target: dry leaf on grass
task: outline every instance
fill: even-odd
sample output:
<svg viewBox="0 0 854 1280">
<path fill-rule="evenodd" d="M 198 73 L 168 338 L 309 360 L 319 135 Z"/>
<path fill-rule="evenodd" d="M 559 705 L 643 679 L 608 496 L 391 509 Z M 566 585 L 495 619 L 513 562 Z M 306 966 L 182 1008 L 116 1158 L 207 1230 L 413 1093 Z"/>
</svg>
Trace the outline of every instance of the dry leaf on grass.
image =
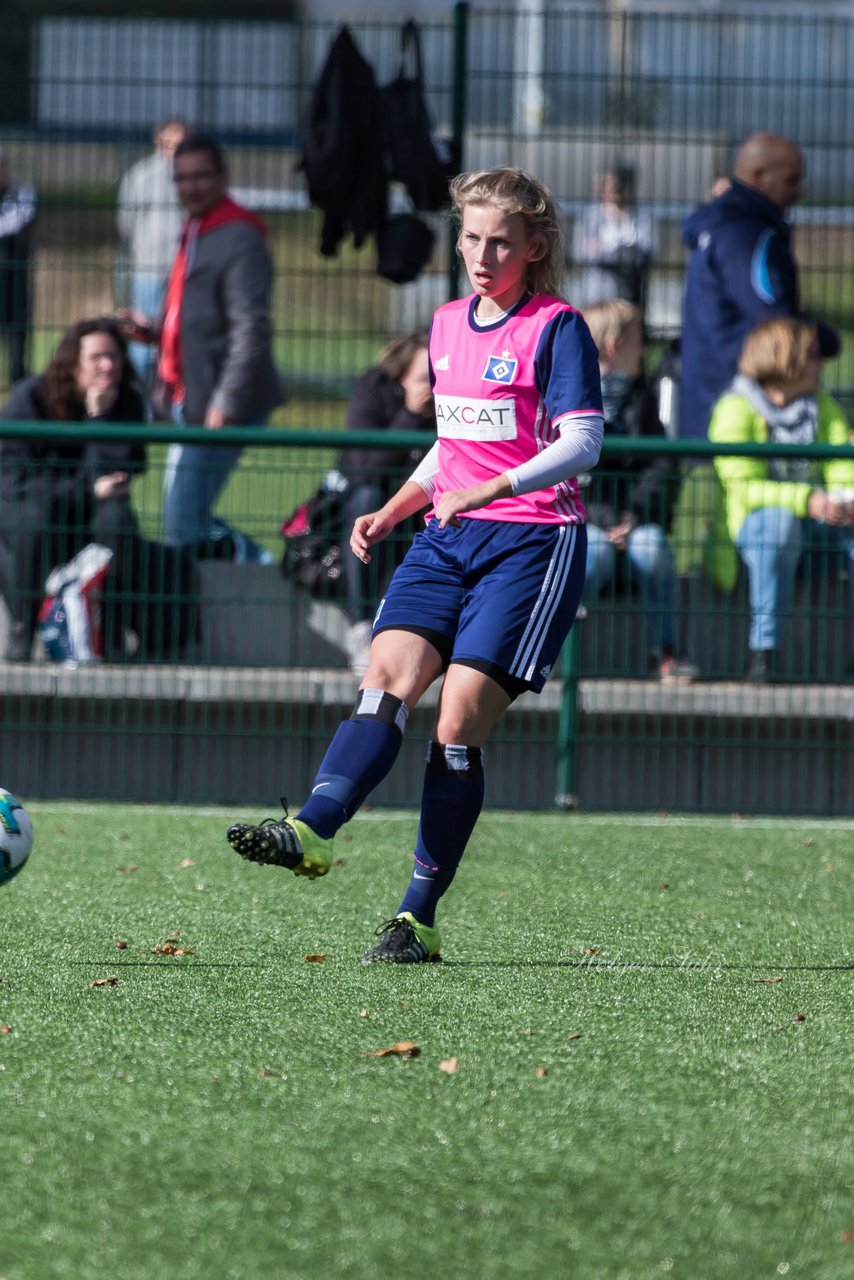
<svg viewBox="0 0 854 1280">
<path fill-rule="evenodd" d="M 268 1068 L 263 1068 L 259 1073 L 261 1077 L 283 1078 L 282 1073 Z"/>
<path fill-rule="evenodd" d="M 117 940 L 115 943 L 115 948 L 121 950 L 127 949 L 128 943 L 124 940 Z"/>
<path fill-rule="evenodd" d="M 545 1078 L 548 1074 L 548 1069 L 542 1066 L 536 1067 L 536 1074 L 538 1078 Z"/>
<path fill-rule="evenodd" d="M 108 977 L 95 980 L 93 980 L 89 985 L 94 988 L 108 986 L 115 987 L 119 985 L 119 979 L 116 977 Z"/>
<path fill-rule="evenodd" d="M 171 939 L 167 939 L 163 944 L 152 949 L 150 953 L 154 954 L 172 956 L 179 956 L 192 955 L 193 951 L 186 948 L 177 946 L 175 942 Z"/>
<path fill-rule="evenodd" d="M 124 873 L 132 873 L 139 869 L 140 864 L 134 863 L 133 864 L 121 865 L 117 867 L 117 871 Z"/>
<path fill-rule="evenodd" d="M 759 978 L 753 979 L 753 983 L 776 984 L 783 981 L 783 977 L 770 977 L 766 978 Z"/>
<path fill-rule="evenodd" d="M 305 962 L 314 963 L 324 962 L 326 958 L 324 953 L 316 953 L 314 954 L 307 954 L 303 957 Z"/>
<path fill-rule="evenodd" d="M 179 862 L 178 867 L 182 869 L 191 867 L 195 865 L 195 861 L 188 857 Z"/>
<path fill-rule="evenodd" d="M 9 1034 L 14 1030 L 9 1024 L 4 1024 L 0 1026 L 0 1034 Z"/>
<path fill-rule="evenodd" d="M 578 1032 L 574 1033 L 571 1033 L 567 1036 L 567 1040 L 576 1040 L 581 1038 L 582 1034 L 583 1033 Z"/>
<path fill-rule="evenodd" d="M 421 1051 L 419 1046 L 415 1042 L 409 1041 L 402 1041 L 385 1048 L 380 1049 L 369 1052 L 365 1056 L 387 1057 L 392 1056 L 396 1056 L 406 1058 L 414 1058 L 419 1056 Z"/>
<path fill-rule="evenodd" d="M 800 1013 L 796 1013 L 793 1018 L 793 1022 L 802 1022 L 806 1020 L 805 1015 Z"/>
<path fill-rule="evenodd" d="M 366 1009 L 361 1009 L 358 1013 L 359 1018 L 367 1018 L 368 1014 Z"/>
<path fill-rule="evenodd" d="M 840 1236 L 840 1242 L 844 1244 L 850 1244 L 854 1243 L 854 1230 L 844 1230 Z"/>
<path fill-rule="evenodd" d="M 454 1074 L 458 1072 L 458 1060 L 455 1056 L 439 1062 L 439 1070 L 449 1074 Z"/>
</svg>

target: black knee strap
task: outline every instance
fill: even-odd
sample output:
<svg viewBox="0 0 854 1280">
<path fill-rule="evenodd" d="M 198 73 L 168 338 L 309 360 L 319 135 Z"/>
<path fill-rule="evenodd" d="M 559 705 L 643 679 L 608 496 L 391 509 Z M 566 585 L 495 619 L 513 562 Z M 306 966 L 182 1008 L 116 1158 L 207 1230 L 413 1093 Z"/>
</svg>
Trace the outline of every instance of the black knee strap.
<svg viewBox="0 0 854 1280">
<path fill-rule="evenodd" d="M 404 701 L 385 691 L 373 689 L 362 689 L 359 694 L 350 720 L 371 720 L 395 726 L 403 733 L 409 713 Z"/>
</svg>

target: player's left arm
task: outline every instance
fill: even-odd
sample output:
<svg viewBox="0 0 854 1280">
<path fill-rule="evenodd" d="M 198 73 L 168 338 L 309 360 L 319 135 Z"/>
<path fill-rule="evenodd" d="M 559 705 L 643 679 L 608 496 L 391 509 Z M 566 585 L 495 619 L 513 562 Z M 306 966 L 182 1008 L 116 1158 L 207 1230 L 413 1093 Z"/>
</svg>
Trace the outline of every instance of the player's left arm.
<svg viewBox="0 0 854 1280">
<path fill-rule="evenodd" d="M 558 429 L 559 437 L 541 452 L 509 473 L 514 494 L 522 494 L 553 486 L 595 466 L 599 460 L 604 432 L 604 422 L 597 348 L 581 313 L 568 308 L 553 318 L 546 327 L 539 341 L 534 364 L 536 385 L 542 397 L 551 422 Z"/>
</svg>

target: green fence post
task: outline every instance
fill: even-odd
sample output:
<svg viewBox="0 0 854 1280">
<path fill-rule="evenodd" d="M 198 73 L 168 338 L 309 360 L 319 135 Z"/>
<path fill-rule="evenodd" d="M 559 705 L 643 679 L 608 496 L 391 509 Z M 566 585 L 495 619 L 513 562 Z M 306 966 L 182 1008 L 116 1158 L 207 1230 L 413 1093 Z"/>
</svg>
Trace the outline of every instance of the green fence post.
<svg viewBox="0 0 854 1280">
<path fill-rule="evenodd" d="M 559 716 L 557 747 L 557 766 L 555 804 L 557 808 L 567 811 L 577 809 L 581 802 L 575 790 L 577 771 L 576 749 L 579 715 L 578 696 L 580 657 L 580 640 L 578 626 L 584 612 L 580 608 L 563 651 L 563 685 Z"/>
<path fill-rule="evenodd" d="M 466 94 L 469 3 L 456 3 L 454 11 L 454 67 L 452 105 L 452 144 L 457 166 L 462 171 L 463 163 L 464 135 L 466 120 Z M 453 218 L 448 222 L 448 300 L 455 300 L 459 295 L 457 252 L 456 247 L 457 231 Z"/>
</svg>

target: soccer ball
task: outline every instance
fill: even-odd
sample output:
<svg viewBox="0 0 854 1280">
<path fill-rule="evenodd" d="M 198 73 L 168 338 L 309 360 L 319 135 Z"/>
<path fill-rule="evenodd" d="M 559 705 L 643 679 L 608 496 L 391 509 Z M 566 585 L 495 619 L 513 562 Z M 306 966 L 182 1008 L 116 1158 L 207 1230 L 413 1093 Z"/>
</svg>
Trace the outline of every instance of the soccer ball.
<svg viewBox="0 0 854 1280">
<path fill-rule="evenodd" d="M 0 786 L 0 886 L 11 880 L 23 866 L 31 853 L 33 842 L 33 831 L 30 817 L 21 802 L 5 789 Z"/>
</svg>

